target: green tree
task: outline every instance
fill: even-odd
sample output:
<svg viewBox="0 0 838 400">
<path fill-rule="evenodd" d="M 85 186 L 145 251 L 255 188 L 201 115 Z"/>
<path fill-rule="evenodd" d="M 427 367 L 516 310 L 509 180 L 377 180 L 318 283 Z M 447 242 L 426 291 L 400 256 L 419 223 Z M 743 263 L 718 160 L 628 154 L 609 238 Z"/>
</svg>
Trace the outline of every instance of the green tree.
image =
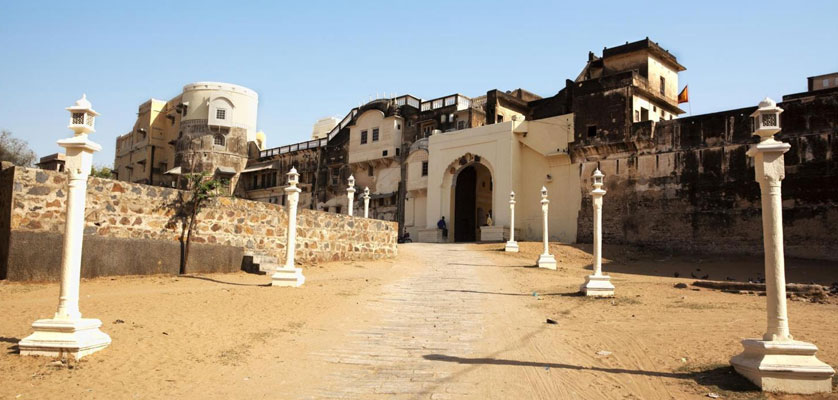
<svg viewBox="0 0 838 400">
<path fill-rule="evenodd" d="M 7 161 L 13 163 L 14 165 L 28 167 L 33 165 L 37 159 L 36 154 L 28 147 L 28 143 L 26 141 L 12 137 L 12 133 L 7 130 L 0 130 L 0 161 Z"/>
<path fill-rule="evenodd" d="M 224 181 L 210 178 L 209 174 L 205 173 L 183 175 L 186 180 L 186 189 L 179 194 L 177 205 L 178 210 L 175 219 L 180 222 L 182 231 L 180 239 L 181 245 L 181 253 L 180 274 L 185 274 L 189 256 L 193 233 L 201 210 L 215 198 L 220 196 L 219 188 L 224 187 Z"/>
<path fill-rule="evenodd" d="M 106 166 L 96 167 L 95 165 L 91 167 L 91 171 L 90 175 L 94 177 L 108 179 L 113 179 L 113 172 L 111 168 Z"/>
</svg>

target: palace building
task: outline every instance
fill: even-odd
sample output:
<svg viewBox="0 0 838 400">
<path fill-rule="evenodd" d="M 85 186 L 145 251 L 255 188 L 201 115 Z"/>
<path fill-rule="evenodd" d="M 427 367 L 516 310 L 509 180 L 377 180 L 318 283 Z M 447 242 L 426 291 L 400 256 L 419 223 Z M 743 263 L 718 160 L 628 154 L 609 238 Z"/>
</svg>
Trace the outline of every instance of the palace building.
<svg viewBox="0 0 838 400">
<path fill-rule="evenodd" d="M 216 83 L 198 83 L 185 86 L 182 94 L 167 102 L 152 99 L 142 105 L 133 132 L 118 138 L 116 168 L 119 179 L 171 186 L 179 174 L 202 171 L 231 179 L 230 192 L 239 197 L 285 205 L 285 173 L 294 166 L 300 174 L 300 207 L 345 214 L 347 177 L 354 175 L 358 194 L 367 186 L 371 191 L 370 217 L 399 222 L 400 232 L 422 242 L 500 240 L 509 236 L 509 194 L 516 192 L 516 239 L 541 240 L 540 188 L 547 187 L 550 201 L 550 240 L 590 242 L 590 175 L 597 167 L 605 173 L 604 232 L 608 241 L 671 248 L 698 249 L 724 252 L 728 248 L 759 250 L 759 218 L 750 211 L 758 205 L 758 189 L 753 186 L 753 171 L 745 154 L 750 141 L 749 116 L 761 95 L 757 93 L 752 107 L 684 118 L 678 104 L 678 73 L 685 70 L 674 55 L 648 39 L 603 49 L 601 57 L 590 52 L 579 74 L 552 96 L 542 97 L 523 89 L 490 91 L 474 97 L 456 93 L 426 100 L 410 95 L 377 99 L 350 110 L 342 119 L 324 118 L 315 124 L 310 141 L 267 148 L 264 137 L 255 134 L 257 94 L 240 86 Z M 838 189 L 817 188 L 822 197 L 808 196 L 818 174 L 834 175 L 838 169 L 834 160 L 838 88 L 823 83 L 830 78 L 816 77 L 809 92 L 784 97 L 783 134 L 794 145 L 787 157 L 787 181 L 783 195 L 795 200 L 786 234 L 818 242 L 822 249 L 835 248 L 838 238 L 829 224 L 838 222 L 838 215 L 831 206 L 838 200 Z M 450 228 L 446 238 L 436 224 L 442 216 Z M 363 206 L 361 195 L 355 195 L 355 210 Z"/>
</svg>

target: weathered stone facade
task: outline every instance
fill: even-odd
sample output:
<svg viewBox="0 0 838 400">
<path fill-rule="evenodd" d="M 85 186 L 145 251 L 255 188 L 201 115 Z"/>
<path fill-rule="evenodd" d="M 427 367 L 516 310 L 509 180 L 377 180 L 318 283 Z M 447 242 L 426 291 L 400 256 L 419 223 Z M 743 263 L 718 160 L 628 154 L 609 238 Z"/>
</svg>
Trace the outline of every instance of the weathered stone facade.
<svg viewBox="0 0 838 400">
<path fill-rule="evenodd" d="M 739 253 L 760 254 L 763 246 L 759 186 L 754 180 L 753 161 L 745 154 L 752 141 L 749 117 L 756 107 L 739 109 L 656 123 L 650 121 L 632 124 L 631 134 L 621 140 L 608 141 L 584 140 L 572 149 L 574 161 L 579 162 L 583 191 L 590 186 L 590 174 L 599 165 L 605 176 L 608 195 L 603 214 L 603 234 L 607 243 L 629 243 L 673 250 L 706 253 Z M 838 126 L 834 118 L 838 113 L 838 90 L 787 96 L 778 105 L 786 111 L 781 115 L 782 131 L 777 138 L 792 145 L 785 157 L 786 177 L 783 181 L 783 202 L 785 246 L 787 256 L 831 260 L 838 259 L 838 166 L 834 156 L 838 151 Z M 578 241 L 590 242 L 592 235 L 590 196 L 584 193 L 579 219 Z"/>
<path fill-rule="evenodd" d="M 139 255 L 148 259 L 147 263 L 128 261 L 137 264 L 136 270 L 126 270 L 117 265 L 83 265 L 83 276 L 172 272 L 171 267 L 155 268 L 153 264 L 172 265 L 171 248 L 177 249 L 181 233 L 180 222 L 176 219 L 175 204 L 183 192 L 173 189 L 94 178 L 90 178 L 88 185 L 85 234 L 85 253 L 89 252 L 88 243 L 106 239 L 145 249 Z M 60 255 L 60 240 L 64 227 L 67 177 L 62 173 L 15 167 L 3 171 L 1 182 L 7 184 L 0 193 L 12 193 L 9 202 L 1 200 L 0 229 L 7 215 L 9 228 L 0 233 L 0 239 L 9 238 L 2 245 L 9 250 L 7 256 L 0 260 L 0 276 L 12 280 L 54 280 L 59 276 L 40 273 L 54 267 L 39 264 L 38 259 L 49 259 L 50 255 L 31 256 L 24 245 L 41 237 L 50 244 L 45 250 Z M 287 223 L 287 214 L 283 207 L 268 203 L 222 197 L 216 199 L 200 213 L 193 239 L 193 255 L 212 251 L 225 255 L 219 260 L 203 260 L 208 265 L 194 265 L 190 272 L 238 270 L 241 266 L 241 254 L 258 254 L 280 258 L 284 255 Z M 309 263 L 350 259 L 372 259 L 395 256 L 396 252 L 397 223 L 352 217 L 309 210 L 300 210 L 298 225 L 296 258 L 300 263 Z M 112 257 L 99 259 L 101 263 L 118 261 Z M 169 257 L 161 260 L 158 250 Z M 133 253 L 125 255 L 126 259 L 136 258 Z M 94 244 L 91 248 L 108 251 Z M 179 253 L 174 252 L 175 262 Z"/>
</svg>

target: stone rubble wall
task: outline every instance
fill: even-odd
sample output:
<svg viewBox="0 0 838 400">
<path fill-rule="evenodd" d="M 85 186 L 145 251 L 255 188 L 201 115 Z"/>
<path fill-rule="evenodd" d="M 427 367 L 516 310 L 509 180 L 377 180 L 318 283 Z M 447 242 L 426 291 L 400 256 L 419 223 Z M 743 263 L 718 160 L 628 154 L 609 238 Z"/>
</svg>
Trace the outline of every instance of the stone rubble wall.
<svg viewBox="0 0 838 400">
<path fill-rule="evenodd" d="M 646 126 L 638 123 L 634 126 L 652 131 L 636 135 L 651 138 L 645 149 L 635 152 L 603 154 L 600 161 L 588 161 L 580 165 L 583 196 L 578 221 L 577 241 L 591 243 L 592 237 L 591 174 L 598 164 L 605 176 L 603 215 L 603 235 L 605 243 L 620 243 L 644 246 L 672 252 L 689 252 L 697 254 L 763 254 L 760 188 L 755 180 L 753 160 L 745 154 L 752 142 L 748 117 L 754 109 L 749 108 L 679 119 Z M 825 116 L 835 115 L 838 105 L 835 96 L 808 103 L 793 102 L 781 103 L 784 129 L 777 138 L 792 145 L 785 157 L 785 178 L 782 182 L 783 215 L 785 255 L 789 257 L 838 261 L 838 162 L 837 125 Z M 591 146 L 586 150 L 592 154 L 596 149 Z"/>
<path fill-rule="evenodd" d="M 130 246 L 131 240 L 148 248 L 150 260 L 154 258 L 155 246 L 165 246 L 168 255 L 173 244 L 179 250 L 181 229 L 174 207 L 179 196 L 189 195 L 179 190 L 90 177 L 88 181 L 85 235 L 85 242 L 107 238 L 118 247 Z M 271 256 L 284 261 L 287 224 L 287 213 L 281 205 L 224 197 L 213 199 L 201 212 L 192 238 L 193 244 L 189 261 L 204 249 L 235 249 L 240 253 L 220 251 L 226 255 L 220 258 L 226 264 L 237 254 L 253 254 Z M 297 262 L 303 264 L 340 260 L 375 259 L 395 256 L 397 252 L 397 223 L 299 209 L 296 254 Z M 64 173 L 16 167 L 12 169 L 13 178 L 0 180 L 11 184 L 12 193 L 8 232 L 0 232 L 0 240 L 6 236 L 12 255 L 26 253 L 21 244 L 33 242 L 39 233 L 46 240 L 54 241 L 63 236 L 68 178 Z M 0 260 L 0 275 L 15 280 L 58 278 L 32 272 L 22 273 L 13 256 Z M 189 268 L 189 272 L 220 271 L 233 271 L 241 269 L 240 259 L 235 265 L 199 265 Z M 110 275 L 108 266 L 83 265 L 83 277 L 91 277 L 84 270 L 98 271 L 95 275 Z M 120 274 L 174 272 L 178 271 L 126 271 L 115 266 Z M 59 240 L 49 245 L 60 253 L 61 244 Z M 208 264 L 218 263 L 217 256 L 203 260 Z M 15 234 L 24 239 L 16 245 Z M 157 261 L 171 264 L 171 259 Z M 38 268 L 28 264 L 25 269 Z M 93 244 L 98 250 L 104 246 Z M 8 206 L 0 212 L 9 212 Z"/>
</svg>

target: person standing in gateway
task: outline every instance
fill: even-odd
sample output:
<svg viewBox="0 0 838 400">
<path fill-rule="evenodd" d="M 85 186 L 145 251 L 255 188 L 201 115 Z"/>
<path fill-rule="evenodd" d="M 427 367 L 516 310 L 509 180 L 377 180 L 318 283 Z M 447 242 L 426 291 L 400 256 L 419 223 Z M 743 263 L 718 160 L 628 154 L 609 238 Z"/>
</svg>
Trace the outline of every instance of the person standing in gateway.
<svg viewBox="0 0 838 400">
<path fill-rule="evenodd" d="M 447 224 L 444 218 L 444 216 L 442 216 L 440 220 L 439 220 L 437 224 L 438 228 L 442 230 L 442 234 L 443 238 L 447 238 L 448 232 Z"/>
</svg>

